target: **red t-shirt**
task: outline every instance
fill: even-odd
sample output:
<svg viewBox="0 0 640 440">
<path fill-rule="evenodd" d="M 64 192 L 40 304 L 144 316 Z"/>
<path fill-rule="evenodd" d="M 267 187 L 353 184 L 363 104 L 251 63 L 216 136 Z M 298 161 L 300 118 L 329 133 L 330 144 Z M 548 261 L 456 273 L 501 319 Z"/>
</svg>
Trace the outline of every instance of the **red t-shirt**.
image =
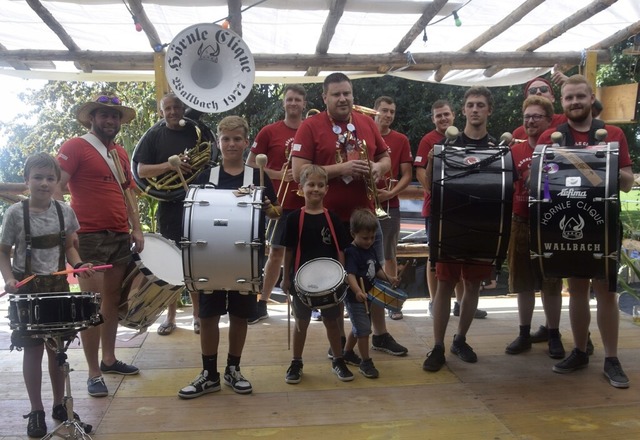
<svg viewBox="0 0 640 440">
<path fill-rule="evenodd" d="M 554 114 L 552 118 L 551 123 L 549 127 L 556 127 L 559 125 L 567 122 L 567 117 L 563 114 Z M 524 140 L 528 139 L 525 128 L 521 125 L 513 131 L 512 135 L 514 139 L 519 139 Z"/>
<path fill-rule="evenodd" d="M 336 153 L 342 151 L 343 160 L 345 160 L 344 150 L 340 145 L 337 134 L 333 130 L 334 125 L 325 110 L 319 114 L 304 120 L 297 132 L 295 137 L 292 155 L 309 161 L 320 166 L 336 164 Z M 367 192 L 368 180 L 354 179 L 350 181 L 337 177 L 329 181 L 329 188 L 324 200 L 324 206 L 337 214 L 343 222 L 348 222 L 353 211 L 358 208 L 366 208 L 373 209 L 373 201 L 368 199 Z M 368 158 L 373 161 L 375 157 L 388 151 L 388 147 L 380 134 L 375 122 L 369 117 L 353 111 L 351 115 L 359 147 L 366 140 Z M 335 121 L 342 134 L 348 131 L 346 121 Z"/>
<path fill-rule="evenodd" d="M 81 228 L 77 233 L 85 233 L 109 230 L 115 232 L 129 232 L 128 216 L 123 194 L 111 170 L 103 158 L 94 147 L 82 138 L 74 138 L 67 141 L 61 146 L 57 158 L 62 170 L 70 175 L 68 185 L 71 195 L 71 206 L 79 221 Z M 126 151 L 119 145 L 110 145 L 107 150 L 116 149 L 126 178 L 125 188 L 129 187 L 131 180 L 129 160 Z"/>
<path fill-rule="evenodd" d="M 532 157 L 534 150 L 530 145 L 528 141 L 514 143 L 511 148 L 511 153 L 515 169 L 519 177 L 514 183 L 515 186 L 513 196 L 513 213 L 521 217 L 529 218 L 529 209 L 528 205 L 529 197 L 529 189 L 527 182 L 530 171 Z"/>
<path fill-rule="evenodd" d="M 414 167 L 421 167 L 426 168 L 428 161 L 428 156 L 433 147 L 444 139 L 446 137 L 435 129 L 423 136 L 420 142 L 414 162 Z M 431 208 L 431 194 L 425 191 L 425 195 L 423 203 L 422 214 L 425 217 L 430 216 Z"/>
<path fill-rule="evenodd" d="M 400 175 L 400 168 L 401 164 L 406 163 L 412 164 L 413 160 L 411 153 L 410 144 L 408 138 L 404 135 L 392 129 L 388 134 L 382 136 L 389 148 L 389 152 L 391 160 L 391 168 L 390 173 L 391 179 L 398 179 Z M 399 208 L 400 204 L 398 196 L 395 196 L 387 202 L 385 202 L 385 207 L 388 203 L 388 208 Z M 380 180 L 378 183 L 378 188 L 386 189 L 389 182 L 385 180 Z"/>
<path fill-rule="evenodd" d="M 288 127 L 283 120 L 264 126 L 257 135 L 251 148 L 251 152 L 255 155 L 264 154 L 268 157 L 266 167 L 273 170 L 281 170 L 289 156 L 297 129 Z M 294 210 L 304 206 L 304 198 L 297 195 L 298 186 L 296 182 L 290 182 L 287 189 L 287 182 L 284 182 L 284 187 L 280 191 L 281 180 L 273 179 L 271 181 L 277 194 L 279 194 L 278 202 L 285 210 Z M 288 190 L 285 197 L 285 189 Z"/>
<path fill-rule="evenodd" d="M 631 166 L 632 162 L 629 153 L 627 141 L 625 135 L 619 127 L 608 125 L 604 125 L 607 132 L 606 142 L 618 142 L 619 146 L 618 161 L 618 165 L 619 169 Z M 585 147 L 589 147 L 589 132 L 579 132 L 570 127 L 571 134 L 575 142 L 575 146 L 579 148 Z M 555 128 L 551 128 L 542 133 L 538 140 L 538 144 L 552 144 L 551 138 L 551 134 L 558 130 Z"/>
</svg>

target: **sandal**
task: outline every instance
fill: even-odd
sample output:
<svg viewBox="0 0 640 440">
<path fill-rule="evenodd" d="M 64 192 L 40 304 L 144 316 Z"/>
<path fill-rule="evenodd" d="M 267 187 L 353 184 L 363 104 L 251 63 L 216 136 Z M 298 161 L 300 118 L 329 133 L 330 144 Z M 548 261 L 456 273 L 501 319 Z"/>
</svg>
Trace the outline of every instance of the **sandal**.
<svg viewBox="0 0 640 440">
<path fill-rule="evenodd" d="M 200 322 L 198 321 L 194 321 L 193 326 L 195 335 L 196 334 L 200 334 Z"/>
<path fill-rule="evenodd" d="M 399 320 L 403 319 L 403 315 L 402 311 L 393 311 L 389 310 L 388 313 L 390 319 L 395 320 Z"/>
<path fill-rule="evenodd" d="M 156 332 L 160 335 L 170 335 L 173 331 L 177 327 L 175 323 L 165 322 L 161 323 Z"/>
</svg>

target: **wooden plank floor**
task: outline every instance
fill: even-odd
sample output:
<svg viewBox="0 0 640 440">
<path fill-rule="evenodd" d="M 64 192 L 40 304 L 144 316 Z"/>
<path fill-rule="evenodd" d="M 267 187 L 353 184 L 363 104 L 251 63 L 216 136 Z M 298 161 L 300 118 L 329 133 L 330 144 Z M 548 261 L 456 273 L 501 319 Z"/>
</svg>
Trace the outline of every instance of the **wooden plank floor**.
<svg viewBox="0 0 640 440">
<path fill-rule="evenodd" d="M 283 381 L 292 354 L 287 349 L 287 326 L 286 305 L 269 305 L 270 318 L 250 327 L 242 363 L 242 371 L 255 387 L 252 395 L 238 395 L 223 385 L 222 391 L 187 401 L 179 399 L 176 393 L 201 371 L 199 341 L 191 329 L 190 307 L 179 311 L 179 328 L 170 336 L 158 336 L 155 331 L 160 320 L 146 333 L 124 343 L 134 332 L 121 328 L 118 357 L 142 368 L 139 377 L 105 376 L 111 394 L 106 398 L 92 398 L 86 394 L 86 363 L 77 342 L 68 351 L 75 409 L 87 423 L 94 424 L 94 440 L 137 439 L 349 439 L 617 439 L 640 438 L 640 327 L 633 325 L 629 316 L 621 312 L 619 356 L 633 385 L 627 390 L 613 389 L 602 375 L 603 351 L 594 316 L 591 330 L 596 349 L 589 368 L 565 376 L 551 372 L 554 361 L 545 354 L 545 344 L 536 344 L 530 352 L 516 356 L 504 355 L 504 348 L 517 334 L 516 300 L 512 297 L 481 297 L 480 307 L 490 312 L 487 319 L 474 321 L 468 339 L 480 358 L 477 364 L 467 364 L 447 353 L 448 366 L 438 373 L 426 373 L 420 368 L 432 341 L 432 322 L 423 299 L 406 301 L 404 320 L 387 322 L 392 335 L 409 348 L 409 356 L 398 358 L 374 351 L 372 355 L 381 377 L 373 381 L 357 373 L 354 382 L 342 383 L 332 374 L 326 352 L 328 346 L 321 322 L 311 323 L 304 359 L 304 375 L 301 384 L 291 386 Z M 8 350 L 10 332 L 6 317 L 7 303 L 4 297 L 0 302 L 0 371 L 2 378 L 0 439 L 27 439 L 24 415 L 30 411 L 21 373 L 22 353 Z M 561 324 L 566 349 L 572 348 L 566 305 L 566 299 Z M 47 410 L 51 406 L 50 386 L 46 374 L 43 390 Z M 226 353 L 226 321 L 223 317 L 220 353 Z M 539 303 L 533 320 L 536 327 L 544 321 Z M 447 338 L 452 338 L 458 318 L 451 317 Z M 56 425 L 47 411 L 47 421 L 50 431 Z"/>
</svg>

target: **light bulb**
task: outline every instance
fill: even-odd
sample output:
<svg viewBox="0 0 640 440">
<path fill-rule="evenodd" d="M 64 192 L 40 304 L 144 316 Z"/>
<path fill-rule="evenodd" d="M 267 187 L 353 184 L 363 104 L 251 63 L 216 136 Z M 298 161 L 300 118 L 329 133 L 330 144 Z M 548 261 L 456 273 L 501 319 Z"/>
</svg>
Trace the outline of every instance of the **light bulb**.
<svg viewBox="0 0 640 440">
<path fill-rule="evenodd" d="M 452 14 L 454 18 L 455 25 L 456 27 L 460 27 L 462 24 L 462 23 L 458 15 L 457 11 L 454 11 Z"/>
</svg>

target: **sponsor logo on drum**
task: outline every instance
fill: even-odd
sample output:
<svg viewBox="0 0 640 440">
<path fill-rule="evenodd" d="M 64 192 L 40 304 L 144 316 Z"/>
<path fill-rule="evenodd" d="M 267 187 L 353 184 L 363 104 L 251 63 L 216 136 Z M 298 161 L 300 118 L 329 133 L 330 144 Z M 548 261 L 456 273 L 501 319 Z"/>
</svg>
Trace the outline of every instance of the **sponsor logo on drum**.
<svg viewBox="0 0 640 440">
<path fill-rule="evenodd" d="M 563 188 L 558 194 L 558 196 L 575 199 L 586 199 L 587 195 L 587 190 L 583 191 L 572 188 Z"/>
<path fill-rule="evenodd" d="M 568 187 L 577 187 L 581 186 L 581 178 L 578 176 L 570 176 L 565 178 L 565 185 Z"/>
<path fill-rule="evenodd" d="M 466 165 L 472 165 L 477 163 L 481 161 L 480 160 L 478 157 L 473 156 L 469 156 L 464 158 L 463 163 Z"/>
<path fill-rule="evenodd" d="M 544 165 L 543 170 L 543 172 L 550 174 L 553 174 L 559 171 L 559 165 L 555 163 L 551 162 Z"/>
</svg>

